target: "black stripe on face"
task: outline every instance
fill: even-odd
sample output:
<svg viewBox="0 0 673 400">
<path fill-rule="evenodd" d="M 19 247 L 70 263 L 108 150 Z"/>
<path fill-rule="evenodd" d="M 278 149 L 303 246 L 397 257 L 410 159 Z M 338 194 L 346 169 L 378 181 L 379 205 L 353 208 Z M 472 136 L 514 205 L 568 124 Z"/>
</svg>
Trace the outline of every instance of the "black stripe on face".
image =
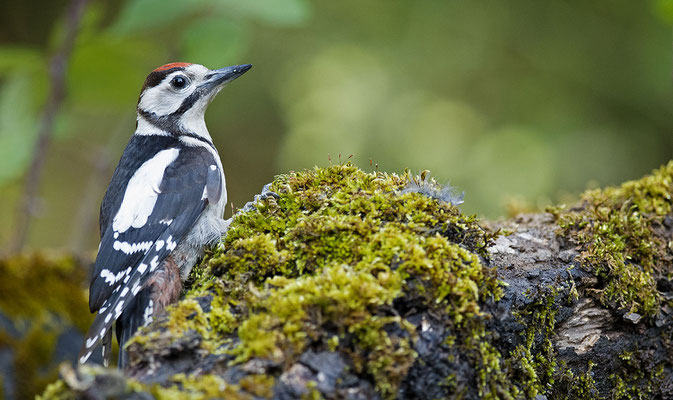
<svg viewBox="0 0 673 400">
<path fill-rule="evenodd" d="M 206 144 L 215 150 L 214 144 L 209 140 L 191 132 L 183 130 L 179 122 L 180 115 L 171 114 L 164 116 L 158 116 L 154 113 L 153 113 L 137 108 L 139 115 L 156 127 L 161 130 L 168 133 L 175 138 L 179 138 L 180 136 L 184 136 L 196 139 Z"/>
<path fill-rule="evenodd" d="M 179 117 L 189 110 L 204 94 L 202 87 L 198 87 L 186 98 L 185 98 L 179 108 L 170 115 L 177 117 Z"/>
</svg>

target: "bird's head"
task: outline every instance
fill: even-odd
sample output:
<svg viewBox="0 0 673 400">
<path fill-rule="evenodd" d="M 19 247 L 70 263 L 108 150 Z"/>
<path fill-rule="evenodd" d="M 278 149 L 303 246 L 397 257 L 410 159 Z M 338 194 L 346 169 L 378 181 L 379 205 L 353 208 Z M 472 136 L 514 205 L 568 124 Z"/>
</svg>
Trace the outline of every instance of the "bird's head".
<svg viewBox="0 0 673 400">
<path fill-rule="evenodd" d="M 149 74 L 142 88 L 137 107 L 138 119 L 138 125 L 137 134 L 167 134 L 178 135 L 185 132 L 210 138 L 205 127 L 204 116 L 208 104 L 225 85 L 243 74 L 251 68 L 250 64 L 239 65 L 213 70 L 207 68 L 201 65 L 180 62 L 167 64 L 156 69 Z"/>
</svg>

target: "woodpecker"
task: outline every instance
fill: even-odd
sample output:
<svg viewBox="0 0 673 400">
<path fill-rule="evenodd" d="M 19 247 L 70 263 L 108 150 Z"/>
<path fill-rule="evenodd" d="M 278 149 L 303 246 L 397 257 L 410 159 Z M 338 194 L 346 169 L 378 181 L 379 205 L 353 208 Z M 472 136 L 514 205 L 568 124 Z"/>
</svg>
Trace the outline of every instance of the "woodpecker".
<svg viewBox="0 0 673 400">
<path fill-rule="evenodd" d="M 118 367 L 123 368 L 128 361 L 123 346 L 139 327 L 149 324 L 153 316 L 178 299 L 182 284 L 206 246 L 218 240 L 228 224 L 222 219 L 227 196 L 222 163 L 205 124 L 204 115 L 208 104 L 225 85 L 243 74 L 252 67 L 248 64 L 211 70 L 201 65 L 181 62 L 166 64 L 152 71 L 145 80 L 137 105 L 137 124 L 116 168 L 101 205 L 99 222 L 101 239 L 92 274 L 89 297 L 90 312 L 97 314 L 85 338 L 79 357 L 79 363 L 85 363 L 97 346 L 101 343 L 104 365 L 109 365 L 111 345 L 112 326 L 116 321 L 116 334 L 120 349 Z"/>
</svg>

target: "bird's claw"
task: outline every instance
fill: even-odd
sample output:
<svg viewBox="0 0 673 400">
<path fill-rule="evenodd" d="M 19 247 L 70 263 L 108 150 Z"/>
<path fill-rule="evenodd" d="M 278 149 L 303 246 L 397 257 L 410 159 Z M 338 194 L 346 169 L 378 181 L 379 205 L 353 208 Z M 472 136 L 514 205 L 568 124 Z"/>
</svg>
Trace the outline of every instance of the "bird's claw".
<svg viewBox="0 0 673 400">
<path fill-rule="evenodd" d="M 252 201 L 247 202 L 238 212 L 247 212 L 256 209 L 256 205 L 259 201 L 268 199 L 270 198 L 279 199 L 280 195 L 270 190 L 271 183 L 267 183 L 269 184 L 264 185 L 260 194 L 255 195 Z"/>
<path fill-rule="evenodd" d="M 272 197 L 277 200 L 280 199 L 280 195 L 270 190 L 271 183 L 269 183 L 265 185 L 264 186 L 261 193 L 260 194 L 255 196 L 257 201 L 258 200 L 260 199 L 264 200 L 269 198 Z"/>
</svg>

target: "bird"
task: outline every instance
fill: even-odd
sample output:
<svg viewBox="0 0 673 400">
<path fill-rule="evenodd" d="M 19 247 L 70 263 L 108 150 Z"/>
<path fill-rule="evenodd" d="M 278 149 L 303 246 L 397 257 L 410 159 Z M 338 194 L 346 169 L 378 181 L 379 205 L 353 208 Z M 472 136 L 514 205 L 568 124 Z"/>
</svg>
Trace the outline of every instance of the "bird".
<svg viewBox="0 0 673 400">
<path fill-rule="evenodd" d="M 183 282 L 208 245 L 218 241 L 229 225 L 223 218 L 227 197 L 226 184 L 221 160 L 206 126 L 204 117 L 207 106 L 223 87 L 249 70 L 250 63 L 212 70 L 198 64 L 174 62 L 155 69 L 148 75 L 142 87 L 137 106 L 136 128 L 121 156 L 101 204 L 99 221 L 101 241 L 92 269 L 89 296 L 89 310 L 97 314 L 85 337 L 78 358 L 80 364 L 86 363 L 97 346 L 102 345 L 103 365 L 108 366 L 111 358 L 112 328 L 114 323 L 119 347 L 118 368 L 124 368 L 129 361 L 123 346 L 140 327 L 147 325 L 170 304 L 178 300 Z"/>
</svg>

